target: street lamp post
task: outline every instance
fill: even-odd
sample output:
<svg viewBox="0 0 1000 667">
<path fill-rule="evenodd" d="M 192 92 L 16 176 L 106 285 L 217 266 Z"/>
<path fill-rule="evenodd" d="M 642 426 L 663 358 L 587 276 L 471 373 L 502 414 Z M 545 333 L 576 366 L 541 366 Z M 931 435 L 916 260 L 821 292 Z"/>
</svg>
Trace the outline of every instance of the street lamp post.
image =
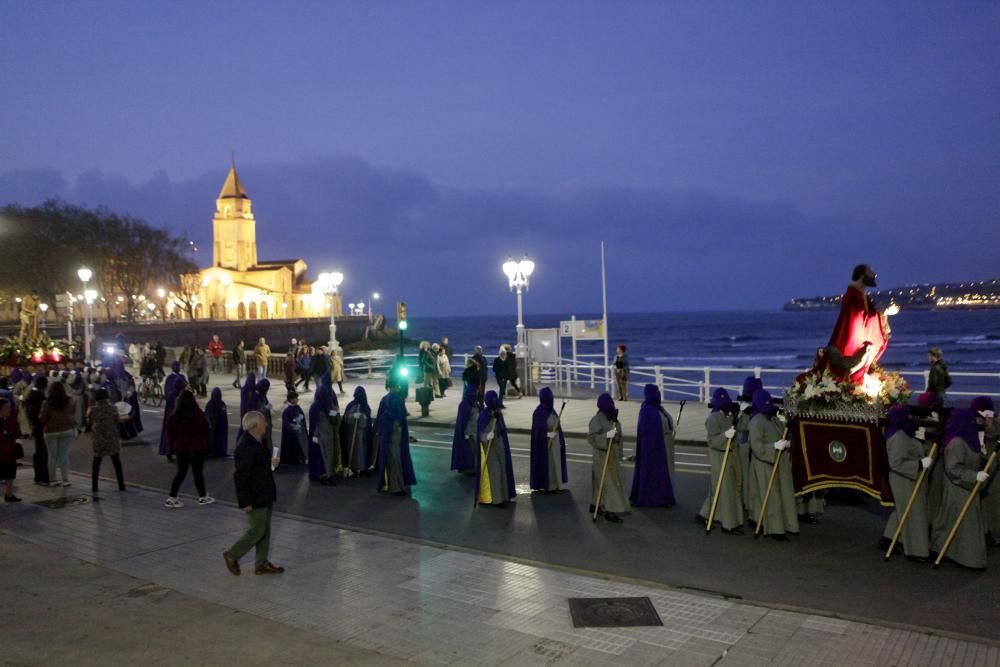
<svg viewBox="0 0 1000 667">
<path fill-rule="evenodd" d="M 338 291 L 339 285 L 343 282 L 344 276 L 341 272 L 321 273 L 318 278 L 322 292 L 330 297 L 330 307 L 329 344 L 330 352 L 340 354 L 341 350 L 336 338 L 335 307 L 335 297 Z"/>
<path fill-rule="evenodd" d="M 508 282 L 510 290 L 516 290 L 518 318 L 516 327 L 517 335 L 516 354 L 519 358 L 523 358 L 527 351 L 525 329 L 523 321 L 522 290 L 528 290 L 530 276 L 533 272 L 535 264 L 525 256 L 521 261 L 515 261 L 510 257 L 503 265 L 503 271 L 508 278 Z"/>
<path fill-rule="evenodd" d="M 369 297 L 368 302 L 368 306 L 369 324 L 373 323 L 372 299 L 376 300 L 375 301 L 379 300 L 380 296 L 379 292 L 375 292 Z"/>
<path fill-rule="evenodd" d="M 79 278 L 83 284 L 83 293 L 85 298 L 84 321 L 84 358 L 87 363 L 91 360 L 91 355 L 90 344 L 91 340 L 90 325 L 90 314 L 92 299 L 90 295 L 93 291 L 88 289 L 87 284 L 92 276 L 92 271 L 88 268 L 82 266 L 77 273 Z"/>
</svg>

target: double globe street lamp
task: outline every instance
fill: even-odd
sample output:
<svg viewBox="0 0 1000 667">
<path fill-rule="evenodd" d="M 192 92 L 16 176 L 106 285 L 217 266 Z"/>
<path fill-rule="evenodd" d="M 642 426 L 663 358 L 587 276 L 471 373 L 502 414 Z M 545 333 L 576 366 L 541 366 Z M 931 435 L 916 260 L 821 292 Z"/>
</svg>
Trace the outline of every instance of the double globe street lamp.
<svg viewBox="0 0 1000 667">
<path fill-rule="evenodd" d="M 341 349 L 336 339 L 335 308 L 335 296 L 337 295 L 338 289 L 344 278 L 343 273 L 334 271 L 321 273 L 318 277 L 318 281 L 321 291 L 326 295 L 330 297 L 330 307 L 329 344 L 330 352 L 340 354 Z"/>
<path fill-rule="evenodd" d="M 502 269 L 508 279 L 509 289 L 516 290 L 517 298 L 517 310 L 518 318 L 516 328 L 517 334 L 516 355 L 522 364 L 527 351 L 525 328 L 523 322 L 522 291 L 528 289 L 530 277 L 534 270 L 536 264 L 525 255 L 520 261 L 514 261 L 511 257 L 503 264 Z"/>
</svg>

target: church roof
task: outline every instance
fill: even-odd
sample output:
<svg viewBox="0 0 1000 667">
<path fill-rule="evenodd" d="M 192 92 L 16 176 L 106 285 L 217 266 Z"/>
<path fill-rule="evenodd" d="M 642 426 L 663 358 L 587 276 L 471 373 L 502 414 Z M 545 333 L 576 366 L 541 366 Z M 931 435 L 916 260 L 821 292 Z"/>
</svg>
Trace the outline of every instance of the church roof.
<svg viewBox="0 0 1000 667">
<path fill-rule="evenodd" d="M 218 197 L 220 199 L 225 199 L 229 198 L 236 199 L 249 199 L 244 189 L 236 171 L 235 164 L 232 164 L 226 179 Z"/>
</svg>

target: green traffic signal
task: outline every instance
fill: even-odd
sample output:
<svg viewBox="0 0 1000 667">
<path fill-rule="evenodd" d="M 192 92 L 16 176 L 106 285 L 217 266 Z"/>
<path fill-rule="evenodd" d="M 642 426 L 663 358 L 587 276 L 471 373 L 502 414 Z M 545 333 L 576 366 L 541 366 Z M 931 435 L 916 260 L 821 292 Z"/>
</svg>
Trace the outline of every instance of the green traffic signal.
<svg viewBox="0 0 1000 667">
<path fill-rule="evenodd" d="M 402 377 L 408 377 L 409 373 L 409 371 L 407 367 L 403 366 L 399 368 L 399 376 Z"/>
</svg>

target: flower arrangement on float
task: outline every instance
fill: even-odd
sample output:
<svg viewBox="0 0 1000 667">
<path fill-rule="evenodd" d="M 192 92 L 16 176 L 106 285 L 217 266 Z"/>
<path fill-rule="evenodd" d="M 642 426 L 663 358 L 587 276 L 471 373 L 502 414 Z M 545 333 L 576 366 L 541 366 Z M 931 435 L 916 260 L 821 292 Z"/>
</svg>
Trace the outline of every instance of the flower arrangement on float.
<svg viewBox="0 0 1000 667">
<path fill-rule="evenodd" d="M 894 405 L 907 403 L 911 395 L 910 387 L 904 378 L 898 373 L 888 371 L 875 364 L 865 376 L 861 384 L 856 385 L 849 381 L 838 380 L 827 370 L 821 373 L 809 373 L 797 380 L 785 394 L 784 405 L 788 415 L 828 419 L 840 421 L 875 421 L 884 418 L 889 408 Z"/>
<path fill-rule="evenodd" d="M 33 340 L 23 342 L 18 338 L 13 336 L 0 340 L 0 366 L 9 367 L 28 365 L 42 365 L 59 364 L 68 361 L 67 353 L 70 348 L 66 340 L 58 341 L 51 338 L 45 332 Z"/>
</svg>

